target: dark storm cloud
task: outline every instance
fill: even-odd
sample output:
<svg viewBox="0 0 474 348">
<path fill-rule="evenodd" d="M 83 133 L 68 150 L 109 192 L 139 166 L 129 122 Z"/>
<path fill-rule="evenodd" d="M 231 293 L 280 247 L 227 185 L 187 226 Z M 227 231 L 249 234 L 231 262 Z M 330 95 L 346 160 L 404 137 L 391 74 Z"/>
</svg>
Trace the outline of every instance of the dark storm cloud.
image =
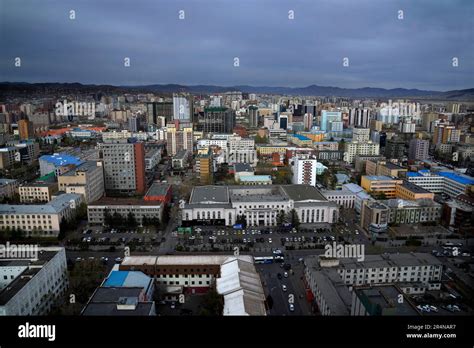
<svg viewBox="0 0 474 348">
<path fill-rule="evenodd" d="M 165 83 L 234 85 L 238 84 L 300 86 L 312 84 L 346 87 L 397 87 L 445 90 L 473 87 L 474 65 L 474 1 L 468 0 L 218 0 L 163 0 L 145 1 L 93 0 L 71 1 L 1 0 L 0 5 L 1 50 L 0 55 L 1 73 L 0 80 L 38 82 L 48 81 L 119 84 L 123 85 Z M 22 58 L 22 68 L 14 68 L 14 57 Z M 123 67 L 123 57 L 131 57 L 131 68 Z M 452 68 L 451 57 L 459 57 L 459 68 Z M 344 57 L 349 58 L 350 65 L 347 69 L 341 65 Z M 69 20 L 69 10 L 76 10 L 76 20 Z M 185 20 L 178 20 L 178 10 L 185 10 Z M 240 68 L 233 67 L 234 56 L 240 58 Z M 404 10 L 404 20 L 397 20 L 398 10 Z M 289 10 L 294 10 L 295 20 L 288 20 Z"/>
</svg>

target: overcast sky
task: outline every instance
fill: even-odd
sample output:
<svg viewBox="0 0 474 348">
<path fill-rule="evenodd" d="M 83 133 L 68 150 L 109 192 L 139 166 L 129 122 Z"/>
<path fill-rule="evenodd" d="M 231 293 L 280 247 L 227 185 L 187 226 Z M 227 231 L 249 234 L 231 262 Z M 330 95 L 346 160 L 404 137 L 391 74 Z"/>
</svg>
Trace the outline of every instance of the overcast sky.
<svg viewBox="0 0 474 348">
<path fill-rule="evenodd" d="M 306 86 L 312 84 L 350 88 L 367 87 L 432 89 L 441 91 L 474 87 L 474 0 L 126 0 L 0 0 L 0 81 L 53 82 L 72 82 L 125 85 L 162 84 L 168 83 L 195 84 L 274 86 Z M 21 57 L 21 68 L 14 67 L 15 57 Z M 460 60 L 457 69 L 452 66 L 453 56 Z M 124 67 L 124 57 L 130 57 L 130 67 Z M 185 19 L 179 20 L 179 10 L 185 10 Z M 234 67 L 234 57 L 239 57 L 240 67 Z M 349 67 L 342 66 L 344 57 L 349 58 Z M 76 19 L 69 19 L 70 9 L 75 11 Z M 294 20 L 288 18 L 290 9 L 294 12 Z M 403 20 L 398 19 L 399 10 L 403 11 Z"/>
</svg>

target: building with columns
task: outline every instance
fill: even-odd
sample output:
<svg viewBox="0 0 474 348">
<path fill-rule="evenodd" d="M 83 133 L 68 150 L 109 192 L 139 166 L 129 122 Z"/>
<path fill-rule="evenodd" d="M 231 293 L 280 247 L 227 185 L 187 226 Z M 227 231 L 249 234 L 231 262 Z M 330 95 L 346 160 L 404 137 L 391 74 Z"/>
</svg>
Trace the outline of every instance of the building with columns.
<svg viewBox="0 0 474 348">
<path fill-rule="evenodd" d="M 261 186 L 202 186 L 194 188 L 188 203 L 181 203 L 183 226 L 200 225 L 222 225 L 231 226 L 236 223 L 239 216 L 244 216 L 248 226 L 276 226 L 278 213 L 282 211 L 287 214 L 294 208 L 301 223 L 334 223 L 338 220 L 339 209 L 337 203 L 328 201 L 315 187 L 307 185 L 263 185 Z"/>
</svg>

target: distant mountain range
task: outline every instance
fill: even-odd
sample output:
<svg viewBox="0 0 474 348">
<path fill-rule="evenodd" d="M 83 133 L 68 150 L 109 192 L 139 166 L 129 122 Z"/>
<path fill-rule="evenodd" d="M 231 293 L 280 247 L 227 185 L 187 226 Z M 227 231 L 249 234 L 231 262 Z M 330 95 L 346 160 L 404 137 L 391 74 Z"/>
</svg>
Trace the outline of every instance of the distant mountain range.
<svg viewBox="0 0 474 348">
<path fill-rule="evenodd" d="M 402 88 L 388 89 L 367 87 L 354 89 L 313 85 L 305 87 L 280 87 L 240 85 L 234 86 L 198 85 L 160 84 L 137 86 L 88 85 L 84 85 L 79 83 L 46 83 L 0 82 L 0 95 L 11 94 L 39 93 L 47 91 L 60 90 L 67 92 L 72 92 L 78 90 L 92 92 L 124 92 L 128 91 L 143 92 L 168 93 L 179 92 L 187 92 L 195 94 L 210 94 L 234 91 L 240 91 L 244 93 L 287 95 L 314 96 L 328 96 L 362 98 L 391 98 L 414 97 L 418 99 L 452 100 L 459 101 L 474 101 L 474 88 L 468 89 L 448 91 L 444 92 L 414 89 L 406 89 Z"/>
</svg>

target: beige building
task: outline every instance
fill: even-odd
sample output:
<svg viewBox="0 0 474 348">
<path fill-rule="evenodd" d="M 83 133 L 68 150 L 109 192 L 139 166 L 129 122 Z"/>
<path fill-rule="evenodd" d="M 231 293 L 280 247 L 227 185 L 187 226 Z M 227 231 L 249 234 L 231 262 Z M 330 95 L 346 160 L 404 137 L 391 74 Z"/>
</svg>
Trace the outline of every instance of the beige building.
<svg viewBox="0 0 474 348">
<path fill-rule="evenodd" d="M 20 186 L 19 188 L 20 202 L 23 203 L 31 203 L 48 202 L 52 200 L 52 196 L 58 191 L 58 187 L 57 183 L 53 182 L 33 182 L 33 183 Z"/>
<path fill-rule="evenodd" d="M 69 171 L 58 177 L 59 190 L 69 193 L 74 193 L 83 195 L 86 203 L 90 203 L 99 199 L 104 195 L 104 180 L 103 167 L 101 162 L 87 161 L 79 166 L 75 169 Z"/>
<path fill-rule="evenodd" d="M 60 231 L 60 224 L 62 220 L 70 220 L 75 216 L 77 207 L 83 202 L 83 196 L 74 194 L 62 194 L 46 204 L 40 205 L 10 205 L 6 204 L 0 205 L 0 230 L 7 229 L 19 229 L 26 232 L 26 236 L 56 237 Z"/>
</svg>

